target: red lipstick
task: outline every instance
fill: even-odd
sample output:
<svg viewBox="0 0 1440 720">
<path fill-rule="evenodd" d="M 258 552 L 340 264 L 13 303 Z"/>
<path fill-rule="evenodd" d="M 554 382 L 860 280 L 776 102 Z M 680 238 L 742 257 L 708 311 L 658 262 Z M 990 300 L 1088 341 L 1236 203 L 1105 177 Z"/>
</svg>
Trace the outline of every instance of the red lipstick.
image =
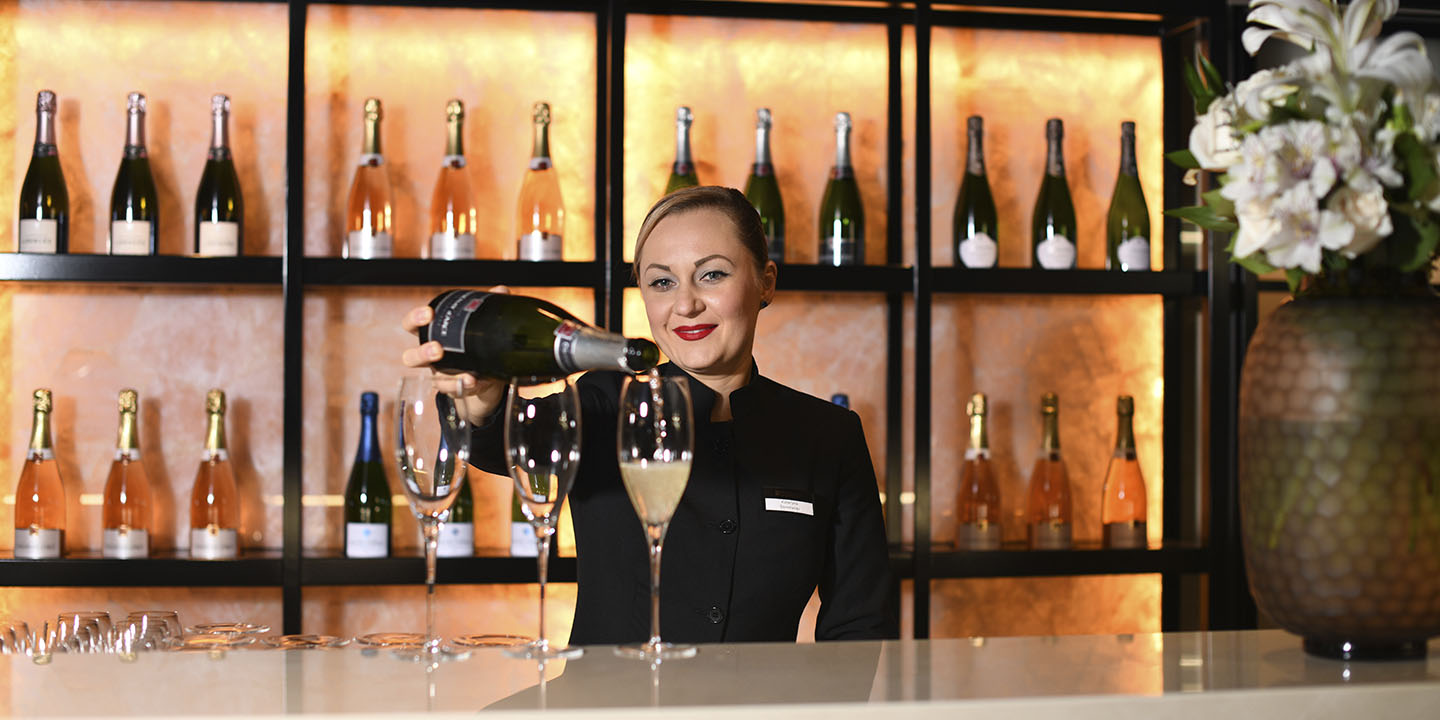
<svg viewBox="0 0 1440 720">
<path fill-rule="evenodd" d="M 688 341 L 697 341 L 709 335 L 715 328 L 717 324 L 706 324 L 704 325 L 698 325 L 682 326 L 674 328 L 674 332 L 682 339 Z"/>
</svg>

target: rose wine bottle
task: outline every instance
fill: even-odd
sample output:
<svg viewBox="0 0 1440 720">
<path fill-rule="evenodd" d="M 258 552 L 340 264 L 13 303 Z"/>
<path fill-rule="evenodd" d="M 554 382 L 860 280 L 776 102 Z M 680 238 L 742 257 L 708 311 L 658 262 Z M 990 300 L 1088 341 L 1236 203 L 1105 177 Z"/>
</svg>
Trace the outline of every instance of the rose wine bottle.
<svg viewBox="0 0 1440 720">
<path fill-rule="evenodd" d="M 119 393 L 119 427 L 116 451 L 105 486 L 102 513 L 102 553 L 105 558 L 147 558 L 150 552 L 151 492 L 141 455 L 138 437 L 138 395 L 134 389 L 125 389 Z"/>
<path fill-rule="evenodd" d="M 68 192 L 58 156 L 56 141 L 56 120 L 58 105 L 55 93 L 42 89 L 37 95 L 36 108 L 36 134 L 31 160 L 22 184 L 19 201 L 18 252 L 52 254 L 68 252 L 68 227 L 69 213 Z"/>
<path fill-rule="evenodd" d="M 1051 392 L 1042 396 L 1041 409 L 1043 427 L 1041 448 L 1030 477 L 1027 511 L 1029 544 L 1031 549 L 1042 550 L 1070 549 L 1072 542 L 1072 503 L 1066 467 L 1061 457 L 1058 424 L 1058 397 Z"/>
<path fill-rule="evenodd" d="M 192 490 L 190 509 L 190 554 L 196 559 L 228 559 L 237 557 L 239 553 L 238 529 L 240 518 L 239 498 L 225 440 L 224 415 L 226 407 L 224 392 L 213 388 L 207 393 L 206 404 L 208 424 L 205 446 Z"/>
<path fill-rule="evenodd" d="M 1046 126 L 1047 150 L 1046 168 L 1032 216 L 1032 267 L 1054 270 L 1074 269 L 1076 265 L 1077 228 L 1074 207 L 1065 174 L 1063 152 L 1063 122 L 1058 118 L 1050 118 Z"/>
<path fill-rule="evenodd" d="M 1000 494 L 991 463 L 988 442 L 987 423 L 988 403 L 984 393 L 975 393 L 967 404 L 966 412 L 970 419 L 970 437 L 962 469 L 957 516 L 957 546 L 963 550 L 998 550 L 1001 546 L 1002 536 Z"/>
<path fill-rule="evenodd" d="M 690 131 L 693 121 L 693 115 L 689 107 L 681 106 L 676 109 L 676 151 L 671 173 L 665 189 L 667 195 L 679 189 L 700 185 L 696 172 L 691 151 Z"/>
<path fill-rule="evenodd" d="M 563 261 L 564 206 L 558 176 L 550 154 L 548 132 L 551 121 L 551 109 L 547 102 L 537 102 L 533 108 L 533 148 L 529 168 L 523 181 L 517 207 L 518 259 L 528 261 Z"/>
<path fill-rule="evenodd" d="M 390 556 L 392 508 L 390 487 L 385 469 L 381 461 L 377 418 L 379 401 L 377 392 L 362 392 L 360 405 L 361 427 L 355 460 L 345 489 L 344 502 L 345 533 L 344 538 L 344 556 L 354 558 L 381 558 Z"/>
<path fill-rule="evenodd" d="M 63 554 L 66 505 L 65 490 L 54 455 L 51 434 L 52 393 L 47 389 L 36 389 L 33 395 L 33 422 L 31 439 L 15 494 L 14 527 L 14 557 L 29 559 L 59 558 Z"/>
<path fill-rule="evenodd" d="M 346 218 L 346 234 L 341 257 L 355 259 L 390 258 L 393 253 L 391 190 L 381 148 L 380 127 L 382 116 L 381 100 L 369 97 L 364 104 L 364 131 L 361 156 L 349 191 Z"/>
<path fill-rule="evenodd" d="M 953 232 L 956 266 L 968 268 L 991 268 L 996 266 L 998 255 L 998 226 L 996 209 L 985 168 L 983 152 L 983 119 L 979 116 L 971 116 L 967 121 L 967 160 L 953 217 Z"/>
<path fill-rule="evenodd" d="M 772 125 L 771 111 L 767 108 L 759 108 L 757 112 L 756 135 L 756 154 L 751 173 L 745 187 L 745 196 L 755 208 L 760 217 L 767 241 L 769 259 L 778 263 L 784 263 L 785 236 L 784 223 L 784 208 L 771 156 L 770 145 L 770 136 Z"/>
<path fill-rule="evenodd" d="M 158 196 L 148 157 L 145 138 L 146 97 L 141 93 L 133 92 L 127 96 L 127 134 L 122 158 L 113 187 L 110 208 L 109 255 L 155 255 L 158 247 Z"/>
<path fill-rule="evenodd" d="M 463 145 L 464 106 L 460 99 L 451 99 L 446 106 L 447 136 L 446 151 L 435 186 L 430 207 L 430 241 L 428 258 L 444 260 L 471 259 L 476 258 L 476 230 L 477 212 L 471 192 Z"/>
<path fill-rule="evenodd" d="M 195 200 L 196 219 L 193 250 L 199 256 L 237 256 L 243 254 L 243 200 L 239 181 L 229 144 L 228 125 L 231 103 L 227 95 L 215 94 L 211 101 L 212 139 Z"/>
<path fill-rule="evenodd" d="M 823 265 L 843 266 L 863 264 L 865 256 L 865 240 L 863 204 L 851 160 L 850 136 L 853 125 L 849 112 L 840 112 L 835 115 L 835 163 L 831 170 L 820 205 L 819 220 L 819 263 Z"/>
<path fill-rule="evenodd" d="M 1135 147 L 1135 122 L 1127 121 L 1121 124 L 1121 150 L 1119 172 L 1107 218 L 1107 269 L 1125 271 L 1146 271 L 1150 269 L 1150 221 L 1138 175 Z"/>
<path fill-rule="evenodd" d="M 1145 548 L 1147 544 L 1146 523 L 1147 511 L 1145 482 L 1137 458 L 1133 426 L 1134 402 L 1132 396 L 1122 395 L 1117 398 L 1117 432 L 1115 448 L 1108 466 L 1104 484 L 1101 513 L 1104 545 L 1109 548 Z"/>
</svg>

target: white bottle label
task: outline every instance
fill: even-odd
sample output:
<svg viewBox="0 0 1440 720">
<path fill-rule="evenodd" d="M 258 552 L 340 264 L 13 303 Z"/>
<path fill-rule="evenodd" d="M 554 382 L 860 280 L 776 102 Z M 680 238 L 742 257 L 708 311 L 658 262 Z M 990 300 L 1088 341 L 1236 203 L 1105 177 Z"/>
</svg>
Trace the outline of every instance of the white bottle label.
<svg viewBox="0 0 1440 720">
<path fill-rule="evenodd" d="M 1030 525 L 1031 539 L 1031 548 L 1037 550 L 1067 550 L 1071 548 L 1072 540 L 1072 531 L 1069 523 L 1059 523 L 1041 522 Z"/>
<path fill-rule="evenodd" d="M 437 557 L 465 557 L 474 555 L 474 538 L 475 530 L 473 522 L 447 522 L 441 525 L 437 548 Z"/>
<path fill-rule="evenodd" d="M 1036 253 L 1042 268 L 1047 269 L 1071 269 L 1075 266 L 1076 252 L 1075 245 L 1069 239 L 1062 235 L 1052 235 L 1037 246 Z"/>
<path fill-rule="evenodd" d="M 367 259 L 390 258 L 393 253 L 393 243 L 390 233 L 376 233 L 368 230 L 350 231 L 347 238 L 346 257 L 352 259 Z"/>
<path fill-rule="evenodd" d="M 356 558 L 382 558 L 388 555 L 389 526 L 384 523 L 364 523 L 346 522 L 345 553 L 347 557 Z"/>
<path fill-rule="evenodd" d="M 971 236 L 961 242 L 959 249 L 962 263 L 966 268 L 990 268 L 995 266 L 998 253 L 997 243 L 987 234 L 982 232 Z"/>
<path fill-rule="evenodd" d="M 997 550 L 1001 549 L 1002 529 L 1000 525 L 992 522 L 960 523 L 957 534 L 957 546 L 963 550 Z"/>
<path fill-rule="evenodd" d="M 57 252 L 58 246 L 58 221 L 53 219 L 20 219 L 19 224 L 19 242 L 18 251 L 22 253 L 40 253 L 53 254 Z"/>
<path fill-rule="evenodd" d="M 110 255 L 150 255 L 151 221 L 111 221 L 111 236 Z"/>
<path fill-rule="evenodd" d="M 234 529 L 225 529 L 213 528 L 192 528 L 191 533 L 191 545 L 190 552 L 192 557 L 198 559 L 232 559 L 238 556 L 238 532 Z"/>
<path fill-rule="evenodd" d="M 1117 254 L 1123 271 L 1150 270 L 1150 250 L 1148 241 L 1145 237 L 1135 236 L 1122 241 L 1117 248 Z"/>
<path fill-rule="evenodd" d="M 124 559 L 149 557 L 149 539 L 147 530 L 137 529 L 124 529 L 112 528 L 103 530 L 102 555 L 107 558 L 115 558 Z"/>
<path fill-rule="evenodd" d="M 511 521 L 511 556 L 518 557 L 536 557 L 538 553 L 537 539 L 534 527 L 528 522 L 521 522 Z"/>
<path fill-rule="evenodd" d="M 857 243 L 853 240 L 849 240 L 839 235 L 831 235 L 823 240 L 821 244 L 821 255 L 820 264 L 838 266 L 854 265 L 858 263 L 857 252 Z M 840 222 L 836 221 L 837 231 Z"/>
<path fill-rule="evenodd" d="M 430 250 L 432 259 L 455 260 L 467 260 L 475 258 L 475 235 L 470 233 L 456 235 L 451 232 L 432 233 Z"/>
<path fill-rule="evenodd" d="M 128 460 L 133 461 L 139 461 L 141 456 L 138 448 L 123 449 L 117 448 L 114 455 L 114 461 Z"/>
<path fill-rule="evenodd" d="M 58 529 L 16 528 L 14 539 L 14 557 L 25 559 L 52 559 L 61 557 L 63 545 L 63 531 Z"/>
<path fill-rule="evenodd" d="M 534 231 L 522 235 L 519 239 L 519 259 L 523 261 L 563 261 L 563 240 L 561 235 L 547 233 L 539 231 Z"/>
<path fill-rule="evenodd" d="M 198 255 L 203 256 L 233 256 L 238 255 L 239 247 L 239 224 L 234 222 L 200 222 L 199 227 L 199 246 Z"/>
</svg>

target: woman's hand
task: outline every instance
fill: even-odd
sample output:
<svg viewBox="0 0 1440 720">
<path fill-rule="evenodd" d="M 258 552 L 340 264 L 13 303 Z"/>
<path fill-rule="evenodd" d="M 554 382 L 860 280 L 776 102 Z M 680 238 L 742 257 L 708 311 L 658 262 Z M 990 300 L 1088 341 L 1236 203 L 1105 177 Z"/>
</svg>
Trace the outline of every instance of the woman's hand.
<svg viewBox="0 0 1440 720">
<path fill-rule="evenodd" d="M 473 426 L 478 426 L 496 410 L 503 401 L 506 385 L 502 380 L 486 377 L 478 377 L 470 373 L 451 373 L 434 370 L 432 364 L 443 356 L 443 349 L 439 341 L 431 341 L 403 351 L 401 360 L 404 366 L 414 368 L 431 368 L 435 372 L 438 387 L 456 400 L 457 408 L 465 419 Z M 402 325 L 407 332 L 418 335 L 418 328 L 429 324 L 433 318 L 433 309 L 426 305 L 410 309 L 403 318 Z M 508 287 L 496 286 L 488 290 L 494 293 L 509 293 Z"/>
</svg>

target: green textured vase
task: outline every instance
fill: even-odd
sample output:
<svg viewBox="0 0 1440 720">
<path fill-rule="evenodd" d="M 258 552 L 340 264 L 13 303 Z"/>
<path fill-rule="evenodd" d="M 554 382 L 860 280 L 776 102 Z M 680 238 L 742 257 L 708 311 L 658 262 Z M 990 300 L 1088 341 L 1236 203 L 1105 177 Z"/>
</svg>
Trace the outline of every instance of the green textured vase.
<svg viewBox="0 0 1440 720">
<path fill-rule="evenodd" d="M 1304 638 L 1305 649 L 1312 654 L 1349 659 L 1424 657 L 1427 638 L 1440 634 L 1440 302 L 1418 276 L 1380 290 L 1319 280 L 1293 301 L 1280 306 L 1260 327 L 1249 345 L 1242 376 L 1239 415 L 1239 491 L 1245 561 L 1251 589 L 1259 608 L 1283 628 Z"/>
</svg>

